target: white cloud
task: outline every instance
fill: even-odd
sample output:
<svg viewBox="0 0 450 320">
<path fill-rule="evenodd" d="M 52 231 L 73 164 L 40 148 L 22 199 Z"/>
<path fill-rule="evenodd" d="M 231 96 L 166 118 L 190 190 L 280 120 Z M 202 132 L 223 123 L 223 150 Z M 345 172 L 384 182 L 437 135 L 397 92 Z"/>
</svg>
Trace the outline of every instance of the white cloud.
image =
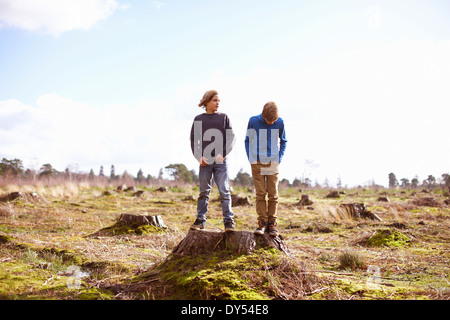
<svg viewBox="0 0 450 320">
<path fill-rule="evenodd" d="M 10 0 L 0 0 L 0 28 L 15 28 L 59 36 L 61 33 L 72 30 L 87 30 L 100 20 L 107 18 L 110 15 L 119 7 L 115 0 L 22 0 L 18 1 Z"/>
<path fill-rule="evenodd" d="M 110 105 L 103 108 L 76 101 L 53 93 L 40 96 L 32 107 L 15 100 L 0 101 L 0 142 L 2 146 L 0 157 L 23 159 L 25 167 L 31 163 L 50 163 L 58 170 L 62 171 L 70 164 L 77 163 L 81 171 L 96 170 L 102 165 L 107 168 L 113 163 L 116 167 L 116 172 L 120 173 L 126 170 L 134 175 L 140 169 L 155 176 L 160 168 L 189 150 L 188 139 L 180 139 L 179 130 L 185 131 L 190 129 L 190 123 L 174 119 L 171 106 L 151 99 L 141 100 L 135 106 L 127 105 Z M 10 122 L 10 126 L 4 126 L 5 122 Z"/>
<path fill-rule="evenodd" d="M 159 9 L 163 6 L 165 5 L 165 3 L 160 1 L 151 1 L 151 4 L 155 6 L 158 10 Z"/>
</svg>

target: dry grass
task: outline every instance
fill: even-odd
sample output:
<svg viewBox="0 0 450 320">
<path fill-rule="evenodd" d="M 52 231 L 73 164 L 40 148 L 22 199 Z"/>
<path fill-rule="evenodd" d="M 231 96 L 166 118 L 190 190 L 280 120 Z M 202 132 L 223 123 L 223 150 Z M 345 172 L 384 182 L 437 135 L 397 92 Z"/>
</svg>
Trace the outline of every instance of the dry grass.
<svg viewBox="0 0 450 320">
<path fill-rule="evenodd" d="M 326 199 L 327 190 L 311 190 L 312 206 L 297 206 L 301 194 L 291 189 L 281 189 L 278 227 L 292 255 L 276 266 L 263 267 L 263 276 L 252 279 L 271 288 L 273 295 L 281 299 L 404 299 L 415 298 L 448 299 L 448 267 L 450 260 L 450 207 L 442 205 L 442 195 L 432 195 L 441 206 L 435 207 L 429 203 L 413 201 L 423 197 L 389 195 L 391 202 L 380 202 L 376 193 L 346 195 L 338 199 Z M 30 262 L 35 252 L 42 261 L 56 265 L 60 256 L 80 257 L 84 262 L 83 267 L 90 271 L 90 276 L 82 280 L 87 290 L 115 287 L 116 291 L 111 298 L 122 299 L 143 298 L 145 294 L 128 293 L 119 290 L 134 276 L 148 271 L 165 261 L 171 251 L 184 237 L 195 217 L 196 203 L 186 197 L 197 194 L 193 186 L 174 186 L 167 192 L 155 192 L 155 188 L 141 187 L 146 193 L 142 198 L 133 197 L 130 192 L 116 192 L 113 186 L 93 187 L 86 184 L 65 183 L 58 185 L 13 184 L 1 187 L 0 196 L 13 192 L 36 193 L 40 196 L 39 200 L 25 198 L 0 203 L 0 236 L 9 237 L 11 241 L 0 245 L 0 261 L 14 267 L 18 272 L 28 264 L 30 272 L 20 283 L 10 282 L 7 289 L 17 286 L 16 292 L 6 293 L 12 296 L 21 292 L 21 285 L 39 288 L 47 280 L 56 281 L 57 272 L 52 269 L 38 270 L 48 276 L 38 284 L 30 284 L 37 264 Z M 161 215 L 170 228 L 168 232 L 139 235 L 131 234 L 91 238 L 87 236 L 114 223 L 122 213 Z M 412 240 L 403 247 L 367 247 L 367 240 L 381 228 L 397 230 Z M 355 218 L 340 208 L 340 203 L 363 202 L 382 218 L 381 222 Z M 234 207 L 237 230 L 253 230 L 256 225 L 256 210 L 252 207 Z M 220 204 L 211 202 L 208 228 L 223 228 Z M 379 267 L 383 280 L 375 287 L 368 286 L 366 269 L 370 265 Z M 170 293 L 165 291 L 164 282 L 156 281 L 162 290 L 147 294 L 147 298 L 159 299 Z M 46 256 L 40 252 L 44 249 L 66 250 L 71 254 Z M 46 291 L 45 298 L 62 298 L 66 293 Z M 236 189 L 240 195 L 248 195 L 254 204 L 255 194 L 244 189 Z M 75 299 L 80 296 L 79 292 L 68 295 Z M 217 198 L 217 190 L 213 190 L 212 198 Z M 6 295 L 0 284 L 0 296 Z M 63 268 L 67 267 L 71 261 L 64 261 Z M 19 245 L 26 243 L 28 250 Z M 103 195 L 108 190 L 111 195 Z"/>
</svg>

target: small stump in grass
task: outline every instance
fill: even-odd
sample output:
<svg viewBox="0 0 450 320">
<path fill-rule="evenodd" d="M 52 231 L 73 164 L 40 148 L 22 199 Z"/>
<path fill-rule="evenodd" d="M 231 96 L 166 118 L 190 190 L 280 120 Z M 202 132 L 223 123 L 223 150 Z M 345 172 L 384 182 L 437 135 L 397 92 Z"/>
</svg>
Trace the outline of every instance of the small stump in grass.
<svg viewBox="0 0 450 320">
<path fill-rule="evenodd" d="M 325 197 L 328 198 L 340 198 L 340 195 L 338 191 L 330 191 L 330 193 Z"/>
<path fill-rule="evenodd" d="M 0 196 L 0 202 L 11 202 L 17 200 L 21 200 L 27 202 L 33 202 L 46 201 L 43 197 L 34 192 L 25 192 L 27 193 L 19 192 L 11 192 L 11 193 L 4 195 Z"/>
<path fill-rule="evenodd" d="M 288 255 L 287 247 L 283 239 L 279 236 L 273 237 L 267 234 L 261 235 L 256 235 L 252 232 L 246 231 L 224 232 L 197 230 L 190 230 L 186 236 L 172 251 L 172 255 L 179 256 L 195 256 L 206 253 L 221 251 L 228 251 L 232 253 L 243 254 L 249 254 L 260 248 L 274 248 Z"/>
<path fill-rule="evenodd" d="M 309 195 L 302 195 L 300 200 L 297 204 L 297 206 L 299 206 L 312 205 L 313 203 L 314 202 L 310 199 Z"/>
<path fill-rule="evenodd" d="M 159 232 L 168 228 L 164 223 L 162 217 L 158 215 L 154 216 L 144 215 L 122 214 L 114 225 L 102 229 L 90 235 L 90 237 L 101 236 L 110 236 L 122 234 L 135 234 L 140 235 L 148 233 Z"/>
</svg>

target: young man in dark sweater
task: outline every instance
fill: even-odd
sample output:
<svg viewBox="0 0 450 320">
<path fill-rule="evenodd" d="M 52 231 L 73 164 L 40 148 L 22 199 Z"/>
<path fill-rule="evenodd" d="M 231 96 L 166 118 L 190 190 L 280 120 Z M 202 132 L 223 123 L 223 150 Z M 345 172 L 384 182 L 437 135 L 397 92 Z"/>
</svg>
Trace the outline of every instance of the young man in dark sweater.
<svg viewBox="0 0 450 320">
<path fill-rule="evenodd" d="M 228 167 L 226 158 L 233 148 L 235 138 L 230 121 L 226 114 L 218 112 L 219 104 L 220 100 L 217 91 L 211 90 L 205 93 L 198 106 L 204 108 L 205 112 L 195 117 L 191 130 L 191 147 L 194 157 L 200 162 L 199 175 L 199 182 L 200 192 L 197 203 L 197 217 L 190 229 L 204 229 L 208 207 L 209 198 L 213 177 L 219 191 L 222 208 L 223 220 L 226 232 L 230 232 L 234 231 L 234 216 L 231 205 L 231 197 L 229 184 Z"/>
</svg>

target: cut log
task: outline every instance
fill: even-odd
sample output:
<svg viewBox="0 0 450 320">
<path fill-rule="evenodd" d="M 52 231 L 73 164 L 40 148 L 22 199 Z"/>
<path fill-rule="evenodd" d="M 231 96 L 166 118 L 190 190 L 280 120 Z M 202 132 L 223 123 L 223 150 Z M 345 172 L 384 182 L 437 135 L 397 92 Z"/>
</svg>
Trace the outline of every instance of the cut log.
<svg viewBox="0 0 450 320">
<path fill-rule="evenodd" d="M 279 236 L 273 237 L 267 234 L 261 235 L 256 235 L 252 232 L 247 231 L 221 232 L 207 230 L 190 230 L 186 236 L 172 251 L 172 255 L 189 256 L 195 256 L 208 253 L 222 251 L 227 251 L 239 254 L 249 254 L 258 249 L 272 247 L 288 255 L 287 247 L 283 239 Z"/>
</svg>

